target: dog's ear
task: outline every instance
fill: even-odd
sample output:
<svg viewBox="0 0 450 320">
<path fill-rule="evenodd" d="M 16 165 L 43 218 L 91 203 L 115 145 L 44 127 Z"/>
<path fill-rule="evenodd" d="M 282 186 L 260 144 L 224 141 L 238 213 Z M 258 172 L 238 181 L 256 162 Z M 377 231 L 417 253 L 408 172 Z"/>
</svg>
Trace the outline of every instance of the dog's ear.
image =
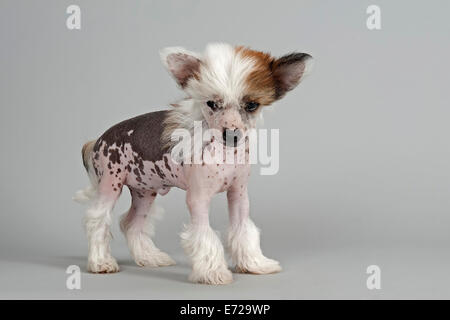
<svg viewBox="0 0 450 320">
<path fill-rule="evenodd" d="M 160 55 L 163 63 L 179 85 L 183 88 L 185 87 L 190 79 L 197 76 L 199 72 L 201 61 L 199 56 L 195 53 L 188 51 L 183 48 L 179 47 L 170 47 L 161 50 Z"/>
<path fill-rule="evenodd" d="M 275 81 L 275 93 L 276 99 L 280 99 L 289 91 L 295 88 L 307 74 L 311 71 L 313 64 L 313 58 L 309 54 L 303 53 L 291 53 L 274 60 L 271 64 L 272 74 Z"/>
</svg>

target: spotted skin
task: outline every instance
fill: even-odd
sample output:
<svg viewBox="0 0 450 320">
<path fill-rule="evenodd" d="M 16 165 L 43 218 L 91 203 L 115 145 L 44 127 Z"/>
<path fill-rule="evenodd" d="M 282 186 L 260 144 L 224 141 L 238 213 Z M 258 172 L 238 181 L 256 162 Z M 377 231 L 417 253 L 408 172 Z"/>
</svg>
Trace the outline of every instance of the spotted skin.
<svg viewBox="0 0 450 320">
<path fill-rule="evenodd" d="M 172 186 L 187 190 L 194 187 L 205 189 L 209 195 L 228 190 L 232 185 L 238 183 L 245 184 L 251 169 L 242 157 L 248 156 L 248 148 L 245 155 L 238 155 L 236 149 L 227 147 L 225 152 L 232 153 L 238 164 L 229 164 L 207 163 L 195 164 L 177 163 L 173 161 L 169 152 L 163 148 L 160 139 L 164 119 L 168 111 L 158 111 L 133 118 L 117 124 L 104 133 L 96 142 L 90 157 L 98 183 L 107 187 L 103 189 L 105 193 L 110 193 L 114 195 L 120 194 L 123 186 L 127 186 L 134 191 L 138 197 L 150 191 L 163 195 L 167 194 Z M 215 149 L 224 148 L 223 144 L 213 139 L 206 147 L 213 154 Z"/>
</svg>

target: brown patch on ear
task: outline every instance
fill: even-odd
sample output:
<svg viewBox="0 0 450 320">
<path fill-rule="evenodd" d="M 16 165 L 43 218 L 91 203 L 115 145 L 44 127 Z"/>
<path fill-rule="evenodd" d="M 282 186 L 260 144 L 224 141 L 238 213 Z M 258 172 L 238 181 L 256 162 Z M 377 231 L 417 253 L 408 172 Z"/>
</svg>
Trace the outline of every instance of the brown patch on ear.
<svg viewBox="0 0 450 320">
<path fill-rule="evenodd" d="M 246 98 L 247 100 L 256 102 L 262 105 L 269 105 L 276 100 L 276 85 L 272 73 L 271 67 L 275 59 L 270 54 L 254 50 L 241 46 L 235 48 L 237 54 L 239 54 L 242 58 L 254 61 L 255 65 L 254 70 L 251 72 L 246 80 L 247 87 Z"/>
</svg>

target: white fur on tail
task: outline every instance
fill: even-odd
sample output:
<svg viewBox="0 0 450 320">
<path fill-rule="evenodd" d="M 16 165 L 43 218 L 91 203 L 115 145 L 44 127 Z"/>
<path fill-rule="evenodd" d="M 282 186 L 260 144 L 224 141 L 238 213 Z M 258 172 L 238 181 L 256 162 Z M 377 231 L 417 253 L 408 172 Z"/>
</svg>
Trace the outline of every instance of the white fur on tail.
<svg viewBox="0 0 450 320">
<path fill-rule="evenodd" d="M 87 173 L 89 178 L 91 182 L 91 185 L 86 187 L 87 188 L 77 191 L 72 198 L 75 201 L 79 203 L 86 204 L 90 203 L 97 198 L 98 190 L 97 191 L 98 186 L 97 179 L 95 175 L 92 160 L 92 156 L 91 158 L 93 148 L 95 144 L 95 141 L 90 141 L 85 144 L 82 149 L 82 153 L 83 163 L 85 164 Z"/>
<path fill-rule="evenodd" d="M 97 196 L 97 188 L 91 185 L 84 189 L 77 191 L 75 194 L 72 198 L 75 201 L 82 204 L 86 204 L 92 202 Z"/>
</svg>

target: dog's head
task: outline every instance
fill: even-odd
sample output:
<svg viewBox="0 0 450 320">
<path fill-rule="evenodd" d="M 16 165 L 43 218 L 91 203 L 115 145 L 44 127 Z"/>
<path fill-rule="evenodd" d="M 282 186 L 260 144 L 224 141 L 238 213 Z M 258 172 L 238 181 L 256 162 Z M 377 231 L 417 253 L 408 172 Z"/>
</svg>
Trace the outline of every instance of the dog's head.
<svg viewBox="0 0 450 320">
<path fill-rule="evenodd" d="M 217 129 L 228 146 L 237 145 L 250 129 L 255 127 L 257 118 L 262 108 L 281 98 L 289 91 L 296 87 L 311 68 L 313 59 L 310 55 L 303 53 L 291 53 L 276 59 L 269 54 L 244 47 L 234 47 L 227 44 L 209 44 L 203 54 L 194 53 L 179 47 L 167 48 L 161 51 L 161 57 L 164 64 L 179 85 L 195 103 L 195 107 L 200 108 L 204 118 L 211 129 Z"/>
</svg>

